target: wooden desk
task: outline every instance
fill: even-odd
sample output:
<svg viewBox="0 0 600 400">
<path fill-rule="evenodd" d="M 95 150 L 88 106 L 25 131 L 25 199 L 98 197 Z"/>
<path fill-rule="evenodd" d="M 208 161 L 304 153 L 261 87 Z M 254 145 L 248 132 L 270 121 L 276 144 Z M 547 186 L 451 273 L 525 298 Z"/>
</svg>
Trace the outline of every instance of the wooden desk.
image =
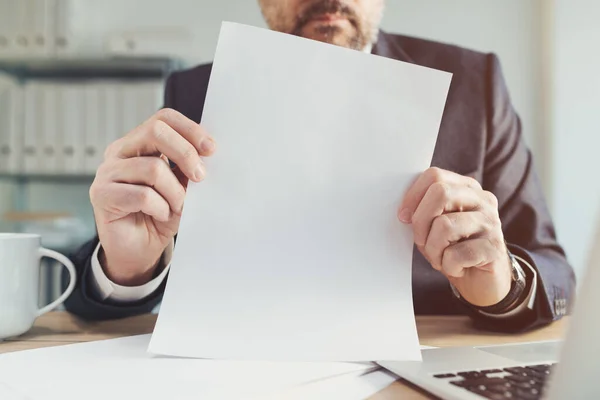
<svg viewBox="0 0 600 400">
<path fill-rule="evenodd" d="M 87 322 L 80 320 L 65 312 L 52 312 L 38 319 L 32 330 L 23 336 L 0 343 L 0 353 L 77 343 L 151 333 L 156 320 L 156 315 L 145 315 L 122 320 L 99 322 Z M 562 337 L 566 324 L 564 320 L 543 329 L 519 335 L 510 336 L 484 332 L 474 330 L 467 317 L 417 317 L 417 324 L 421 344 L 431 346 L 442 347 L 526 342 L 557 339 Z M 390 400 L 399 399 L 416 400 L 429 399 L 429 396 L 404 382 L 399 381 L 373 396 L 371 400 Z"/>
</svg>

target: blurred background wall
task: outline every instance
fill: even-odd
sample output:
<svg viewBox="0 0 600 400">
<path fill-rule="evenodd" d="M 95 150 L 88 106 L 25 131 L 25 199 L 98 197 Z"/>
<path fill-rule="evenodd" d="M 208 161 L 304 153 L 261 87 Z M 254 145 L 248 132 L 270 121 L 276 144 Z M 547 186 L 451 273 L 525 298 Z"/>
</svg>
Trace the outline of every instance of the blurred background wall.
<svg viewBox="0 0 600 400">
<path fill-rule="evenodd" d="M 572 262 L 579 267 L 584 265 L 591 248 L 595 227 L 600 224 L 600 128 L 598 120 L 600 109 L 600 53 L 596 50 L 600 41 L 600 25 L 597 20 L 600 13 L 600 2 L 591 0 L 555 0 L 553 41 L 554 47 L 552 62 L 554 66 L 553 111 L 550 115 L 554 133 L 545 139 L 553 142 L 551 158 L 552 162 L 552 192 L 554 217 L 561 240 L 567 249 Z"/>
<path fill-rule="evenodd" d="M 383 30 L 434 39 L 497 54 L 500 58 L 515 107 L 522 118 L 525 138 L 532 149 L 561 239 L 575 268 L 581 272 L 589 249 L 593 223 L 597 220 L 600 203 L 600 182 L 596 176 L 594 163 L 600 139 L 594 118 L 600 106 L 600 84 L 596 71 L 600 70 L 600 53 L 594 50 L 600 34 L 600 27 L 593 18 L 600 14 L 600 3 L 589 0 L 388 0 Z M 150 51 L 162 52 L 187 66 L 210 61 L 214 51 L 221 21 L 226 20 L 264 26 L 256 0 L 219 1 L 215 0 L 105 0 L 101 2 L 65 0 L 69 3 L 64 33 L 69 36 L 69 45 L 62 55 L 78 58 L 104 57 L 111 54 L 139 57 Z M 87 193 L 91 177 L 87 181 L 67 182 L 30 182 L 25 190 L 25 210 L 69 212 L 82 219 L 92 233 L 93 221 Z M 23 191 L 16 194 L 15 183 L 0 179 L 0 215 L 12 209 Z"/>
</svg>

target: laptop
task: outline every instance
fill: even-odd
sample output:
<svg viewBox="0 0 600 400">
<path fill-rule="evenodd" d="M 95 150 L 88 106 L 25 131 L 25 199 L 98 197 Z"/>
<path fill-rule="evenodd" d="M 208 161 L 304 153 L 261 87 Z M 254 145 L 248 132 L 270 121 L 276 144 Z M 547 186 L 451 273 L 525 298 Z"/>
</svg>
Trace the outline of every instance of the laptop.
<svg viewBox="0 0 600 400">
<path fill-rule="evenodd" d="M 489 346 L 441 348 L 422 350 L 422 362 L 378 362 L 381 366 L 438 397 L 451 400 L 488 399 L 496 400 L 517 399 L 531 400 L 540 399 L 561 400 L 600 399 L 600 231 L 593 246 L 589 266 L 578 293 L 577 304 L 569 323 L 569 329 L 564 341 L 555 341 Z"/>
</svg>

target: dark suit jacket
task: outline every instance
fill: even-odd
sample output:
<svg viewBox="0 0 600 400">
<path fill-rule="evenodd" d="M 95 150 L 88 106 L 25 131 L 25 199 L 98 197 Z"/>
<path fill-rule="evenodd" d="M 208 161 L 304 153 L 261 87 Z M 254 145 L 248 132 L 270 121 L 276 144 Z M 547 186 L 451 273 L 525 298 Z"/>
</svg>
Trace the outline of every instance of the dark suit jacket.
<svg viewBox="0 0 600 400">
<path fill-rule="evenodd" d="M 537 269 L 539 277 L 535 311 L 520 317 L 499 321 L 476 316 L 475 321 L 485 328 L 497 330 L 520 330 L 547 323 L 560 317 L 566 300 L 569 305 L 574 293 L 574 274 L 556 240 L 554 229 L 532 162 L 532 155 L 523 141 L 520 121 L 511 103 L 497 57 L 492 54 L 484 54 L 449 45 L 403 36 L 381 33 L 373 50 L 374 54 L 454 73 L 432 165 L 476 178 L 486 190 L 493 192 L 498 198 L 500 215 L 506 240 L 511 251 L 525 259 Z M 117 318 L 150 311 L 161 300 L 164 284 L 155 294 L 140 302 L 131 304 L 120 304 L 100 300 L 90 283 L 90 259 L 97 242 L 97 237 L 82 248 L 73 258 L 79 272 L 77 289 L 66 304 L 69 310 L 83 317 L 93 319 Z M 417 314 L 460 314 L 470 312 L 453 297 L 447 280 L 430 266 L 419 252 L 415 250 L 413 266 L 414 309 Z M 176 109 L 191 119 L 200 123 L 212 65 L 203 65 L 190 70 L 174 73 L 167 81 L 164 106 Z"/>
</svg>

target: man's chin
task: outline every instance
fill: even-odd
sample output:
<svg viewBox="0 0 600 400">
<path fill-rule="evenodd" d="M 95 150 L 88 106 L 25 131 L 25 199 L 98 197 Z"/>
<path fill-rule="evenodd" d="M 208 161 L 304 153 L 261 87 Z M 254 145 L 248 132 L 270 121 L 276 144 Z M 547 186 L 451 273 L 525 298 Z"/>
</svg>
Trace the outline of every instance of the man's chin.
<svg viewBox="0 0 600 400">
<path fill-rule="evenodd" d="M 344 47 L 354 47 L 356 35 L 357 33 L 355 29 L 349 22 L 346 24 L 338 24 L 336 20 L 336 23 L 318 24 L 307 24 L 300 32 L 300 36 L 322 42 L 336 45 Z"/>
</svg>

